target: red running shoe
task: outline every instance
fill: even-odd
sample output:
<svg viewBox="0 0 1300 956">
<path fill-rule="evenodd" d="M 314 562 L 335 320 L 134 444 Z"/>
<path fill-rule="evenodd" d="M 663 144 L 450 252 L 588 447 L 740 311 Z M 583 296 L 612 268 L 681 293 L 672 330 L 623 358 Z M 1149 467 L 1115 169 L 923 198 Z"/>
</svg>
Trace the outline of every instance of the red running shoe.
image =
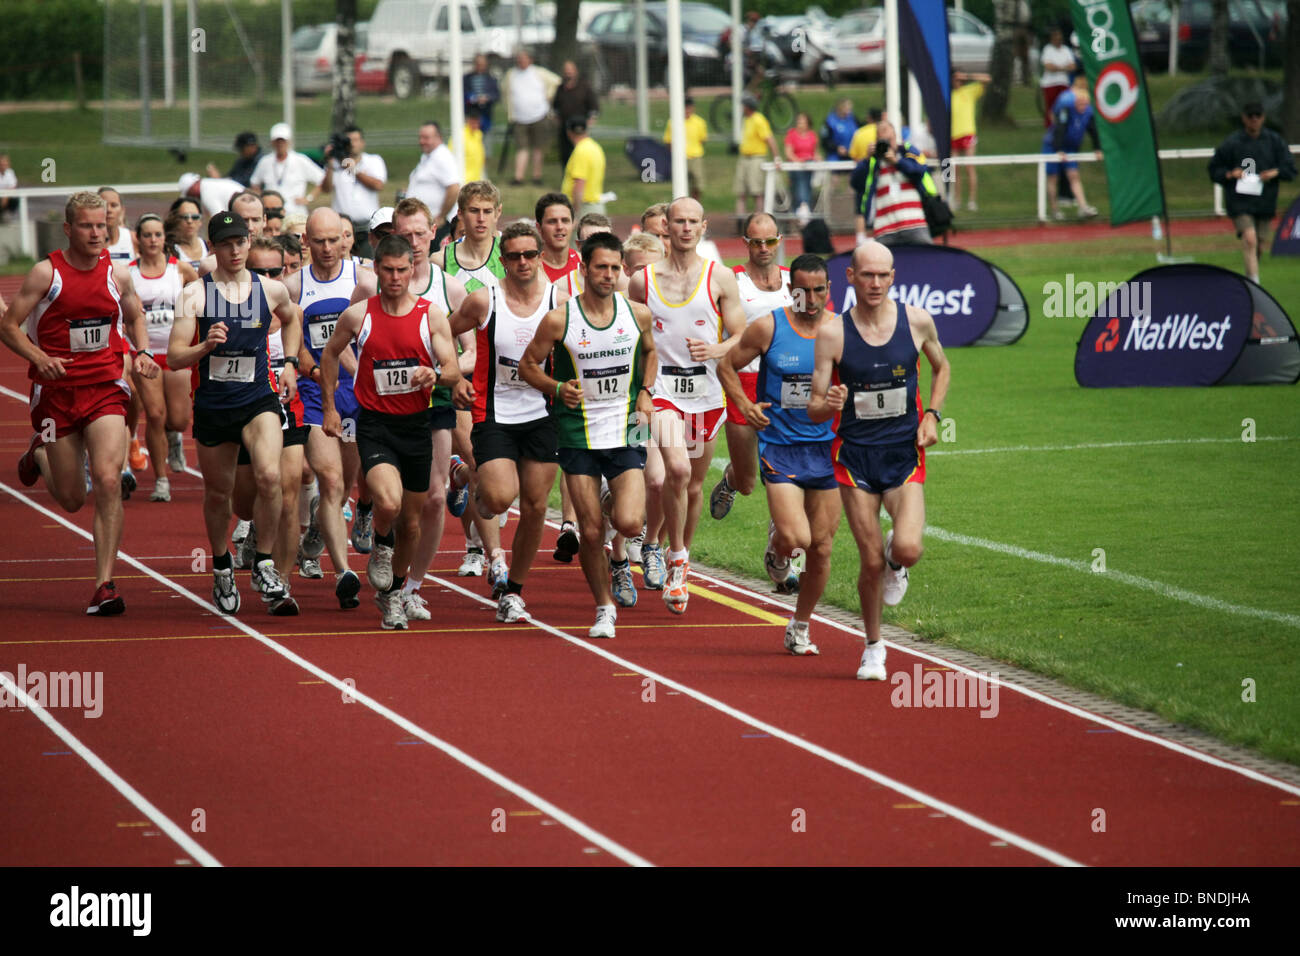
<svg viewBox="0 0 1300 956">
<path fill-rule="evenodd" d="M 87 615 L 118 615 L 124 612 L 125 607 L 123 598 L 117 592 L 114 582 L 110 580 L 98 587 L 87 610 Z"/>
<path fill-rule="evenodd" d="M 34 451 L 42 445 L 41 437 L 39 433 L 33 435 L 27 450 L 20 458 L 18 464 L 18 475 L 22 484 L 29 487 L 35 484 L 40 476 L 39 468 L 34 457 Z"/>
</svg>

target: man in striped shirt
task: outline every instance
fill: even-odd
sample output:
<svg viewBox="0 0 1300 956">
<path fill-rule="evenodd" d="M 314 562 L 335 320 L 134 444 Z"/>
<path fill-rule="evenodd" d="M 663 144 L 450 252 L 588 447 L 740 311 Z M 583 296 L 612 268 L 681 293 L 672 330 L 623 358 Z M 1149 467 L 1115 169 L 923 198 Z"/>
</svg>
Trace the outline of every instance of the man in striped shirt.
<svg viewBox="0 0 1300 956">
<path fill-rule="evenodd" d="M 900 141 L 896 130 L 888 120 L 882 118 L 877 125 L 877 140 L 873 152 L 863 160 L 853 172 L 850 181 L 859 199 L 858 209 L 868 226 L 873 238 L 885 245 L 930 244 L 931 239 L 925 216 L 920 189 L 925 189 L 933 195 L 936 191 L 925 165 L 923 154 L 907 141 Z M 919 179 L 921 186 L 913 185 Z"/>
</svg>

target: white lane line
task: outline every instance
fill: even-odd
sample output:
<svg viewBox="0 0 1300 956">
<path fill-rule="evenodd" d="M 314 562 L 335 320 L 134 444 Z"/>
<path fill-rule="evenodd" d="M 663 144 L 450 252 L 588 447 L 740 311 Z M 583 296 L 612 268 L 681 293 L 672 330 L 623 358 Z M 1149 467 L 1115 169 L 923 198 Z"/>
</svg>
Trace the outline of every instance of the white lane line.
<svg viewBox="0 0 1300 956">
<path fill-rule="evenodd" d="M 706 694 L 608 651 L 587 640 L 574 637 L 525 613 L 524 619 L 537 628 L 624 668 L 637 672 L 698 701 L 738 721 L 747 727 L 760 730 L 834 764 L 944 813 L 972 827 L 1018 847 L 1051 863 L 1062 866 L 1083 866 L 1070 858 L 897 780 L 759 719 Z M 496 606 L 496 602 L 474 593 L 449 580 L 427 573 L 425 578 L 487 606 Z"/>
<path fill-rule="evenodd" d="M 16 698 L 18 706 L 27 708 L 53 733 L 67 745 L 97 773 L 195 860 L 205 867 L 221 867 L 221 863 L 112 769 L 103 760 L 14 683 L 6 674 L 0 672 L 0 686 Z"/>
<path fill-rule="evenodd" d="M 609 838 L 549 801 L 404 717 L 231 615 L 227 615 L 189 590 L 125 553 L 118 551 L 118 559 L 139 570 L 266 646 L 289 661 L 329 684 L 415 737 L 419 738 L 555 820 L 622 861 L 634 866 L 649 866 L 653 864 Z M 90 534 L 1 481 L 0 489 L 42 514 L 53 519 L 87 540 L 94 540 Z"/>
<path fill-rule="evenodd" d="M 927 457 L 938 456 L 1009 453 L 1068 451 L 1156 446 L 1214 444 L 1250 444 L 1238 438 L 1202 438 L 1145 440 L 1033 446 L 1024 445 L 967 449 L 944 449 L 937 446 L 927 449 Z M 1293 436 L 1257 436 L 1253 441 L 1262 442 L 1291 442 L 1300 440 Z"/>
</svg>

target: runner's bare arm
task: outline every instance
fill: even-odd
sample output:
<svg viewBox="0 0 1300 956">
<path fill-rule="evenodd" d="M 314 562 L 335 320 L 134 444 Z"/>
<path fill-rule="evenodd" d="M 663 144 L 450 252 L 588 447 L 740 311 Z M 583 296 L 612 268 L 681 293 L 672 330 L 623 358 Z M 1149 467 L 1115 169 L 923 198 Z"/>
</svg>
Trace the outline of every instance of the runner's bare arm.
<svg viewBox="0 0 1300 956">
<path fill-rule="evenodd" d="M 333 333 L 322 351 L 320 380 L 323 430 L 333 437 L 341 437 L 341 421 L 334 402 L 334 394 L 337 384 L 340 355 L 346 350 L 359 331 L 366 311 L 366 303 L 358 303 L 349 307 L 339 316 Z"/>
<path fill-rule="evenodd" d="M 472 332 L 465 332 L 455 336 L 455 341 L 459 343 L 460 351 L 458 359 L 458 364 L 463 377 L 469 377 L 473 373 L 477 359 L 476 335 Z"/>
<path fill-rule="evenodd" d="M 934 319 L 926 310 L 911 306 L 907 308 L 909 323 L 914 335 L 920 338 L 920 348 L 930 362 L 932 373 L 929 402 L 925 407 L 940 412 L 946 399 L 951 373 L 950 365 L 939 340 Z M 923 448 L 929 447 L 938 441 L 938 419 L 933 415 L 923 414 L 918 430 L 918 444 Z"/>
<path fill-rule="evenodd" d="M 487 317 L 490 304 L 490 295 L 489 290 L 485 287 L 476 290 L 468 295 L 461 306 L 454 311 L 450 317 L 450 323 L 453 334 L 459 335 L 465 332 L 476 331 L 480 325 Z"/>
<path fill-rule="evenodd" d="M 723 327 L 720 342 L 709 343 L 702 340 L 687 338 L 692 358 L 697 361 L 722 358 L 737 344 L 745 326 L 745 316 L 735 275 L 727 269 L 714 269 L 711 278 L 709 293 L 721 313 Z"/>
<path fill-rule="evenodd" d="M 196 281 L 184 287 L 176 306 L 172 331 L 169 340 L 167 363 L 170 369 L 182 369 L 196 364 L 226 339 L 227 327 L 224 322 L 213 323 L 204 341 L 196 341 L 198 323 L 204 304 L 204 283 Z"/>
<path fill-rule="evenodd" d="M 455 313 L 463 304 L 468 294 L 464 284 L 457 276 L 445 276 L 447 297 L 452 312 Z"/>
<path fill-rule="evenodd" d="M 772 312 L 760 317 L 747 327 L 740 337 L 737 345 L 718 361 L 717 374 L 727 396 L 728 402 L 736 405 L 749 424 L 756 428 L 765 428 L 771 422 L 761 411 L 771 405 L 767 402 L 752 403 L 748 398 L 739 377 L 739 370 L 764 353 L 771 343 L 774 330 L 774 317 Z"/>
<path fill-rule="evenodd" d="M 0 318 L 0 339 L 7 347 L 36 368 L 38 377 L 45 380 L 55 380 L 67 374 L 65 366 L 75 361 L 71 358 L 63 359 L 51 357 L 41 349 L 20 328 L 42 297 L 46 294 L 53 277 L 53 269 L 49 260 L 45 259 L 35 265 L 26 276 L 18 293 Z"/>
<path fill-rule="evenodd" d="M 647 294 L 645 274 L 644 270 L 637 270 L 637 272 L 631 275 L 628 281 L 627 291 L 627 295 L 630 301 L 643 304 L 647 303 Z"/>
<path fill-rule="evenodd" d="M 435 252 L 431 252 L 429 256 L 429 261 L 445 271 L 445 247 Z"/>
<path fill-rule="evenodd" d="M 364 301 L 377 293 L 377 278 L 373 272 L 364 269 L 358 271 L 358 278 L 350 300 L 350 305 Z"/>
<path fill-rule="evenodd" d="M 129 340 L 136 350 L 148 349 L 149 342 L 147 325 L 142 305 L 131 279 L 129 267 L 121 264 L 115 264 L 112 268 L 112 275 L 119 291 L 119 302 Z M 156 363 L 148 356 L 136 354 L 132 366 L 132 371 L 146 379 L 156 378 L 160 372 Z"/>
<path fill-rule="evenodd" d="M 657 377 L 658 367 L 657 352 L 652 329 L 653 325 L 653 317 L 648 307 L 640 303 L 630 303 L 635 320 L 641 332 L 641 379 L 643 387 L 636 397 L 636 411 L 645 418 L 639 420 L 641 424 L 649 424 L 654 412 L 653 399 L 649 391 Z"/>
<path fill-rule="evenodd" d="M 187 262 L 178 261 L 177 265 L 182 280 L 182 284 L 184 285 L 197 280 L 199 276 L 196 270 Z"/>
<path fill-rule="evenodd" d="M 301 312 L 296 303 L 291 300 L 283 283 L 275 279 L 263 278 L 263 290 L 273 314 L 279 319 L 283 352 L 287 356 L 298 355 L 301 349 L 302 341 Z M 297 391 L 297 382 L 299 370 L 287 362 L 280 374 L 282 396 L 285 401 L 292 401 Z"/>
<path fill-rule="evenodd" d="M 216 258 L 214 253 L 210 253 L 201 259 L 197 273 L 199 277 L 209 274 L 215 270 L 216 266 Z M 187 261 L 184 265 L 192 269 Z"/>
<path fill-rule="evenodd" d="M 818 329 L 814 348 L 815 364 L 807 413 L 811 422 L 818 423 L 830 420 L 842 409 L 848 396 L 848 388 L 843 385 L 831 385 L 833 367 L 842 357 L 843 343 L 843 323 L 826 321 Z"/>
<path fill-rule="evenodd" d="M 451 387 L 454 390 L 461 380 L 454 343 L 446 317 L 436 310 L 429 310 L 430 350 L 440 370 L 436 377 L 431 379 L 426 383 L 419 383 L 421 388 L 425 384 Z"/>
<path fill-rule="evenodd" d="M 558 396 L 570 409 L 581 403 L 582 393 L 580 383 L 575 379 L 562 383 L 553 378 L 545 372 L 542 366 L 558 341 L 563 337 L 566 326 L 567 308 L 561 307 L 549 311 L 539 324 L 535 335 L 519 361 L 519 374 L 528 385 L 548 396 Z"/>
</svg>

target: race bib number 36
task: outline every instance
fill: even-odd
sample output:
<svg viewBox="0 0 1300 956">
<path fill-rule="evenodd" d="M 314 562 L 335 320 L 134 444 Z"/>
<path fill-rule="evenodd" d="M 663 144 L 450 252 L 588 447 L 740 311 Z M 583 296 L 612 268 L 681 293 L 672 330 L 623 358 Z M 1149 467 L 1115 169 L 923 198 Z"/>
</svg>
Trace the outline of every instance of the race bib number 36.
<svg viewBox="0 0 1300 956">
<path fill-rule="evenodd" d="M 324 321 L 308 320 L 307 325 L 309 344 L 313 349 L 322 350 L 332 336 L 337 322 L 337 316 L 332 316 Z"/>
<path fill-rule="evenodd" d="M 94 317 L 70 320 L 70 349 L 74 352 L 84 352 L 95 351 L 108 347 L 112 320 L 108 317 Z"/>
<path fill-rule="evenodd" d="M 627 390 L 630 379 L 630 366 L 624 366 L 583 370 L 583 397 L 586 402 L 603 402 L 624 400 L 627 396 Z"/>
<path fill-rule="evenodd" d="M 406 394 L 418 391 L 418 387 L 411 383 L 411 377 L 419 366 L 418 360 L 412 358 L 375 361 L 374 366 L 374 374 L 377 393 L 382 396 Z"/>
<path fill-rule="evenodd" d="M 254 383 L 257 363 L 257 356 L 253 351 L 237 352 L 239 353 L 214 351 L 209 358 L 209 377 L 211 381 L 229 383 Z"/>
<path fill-rule="evenodd" d="M 854 407 L 856 418 L 865 420 L 897 417 L 905 414 L 907 402 L 905 386 L 897 386 L 889 388 L 860 390 L 853 392 Z"/>
<path fill-rule="evenodd" d="M 811 384 L 812 374 L 783 374 L 781 381 L 780 403 L 783 409 L 802 409 L 808 407 L 811 390 Z"/>
</svg>

